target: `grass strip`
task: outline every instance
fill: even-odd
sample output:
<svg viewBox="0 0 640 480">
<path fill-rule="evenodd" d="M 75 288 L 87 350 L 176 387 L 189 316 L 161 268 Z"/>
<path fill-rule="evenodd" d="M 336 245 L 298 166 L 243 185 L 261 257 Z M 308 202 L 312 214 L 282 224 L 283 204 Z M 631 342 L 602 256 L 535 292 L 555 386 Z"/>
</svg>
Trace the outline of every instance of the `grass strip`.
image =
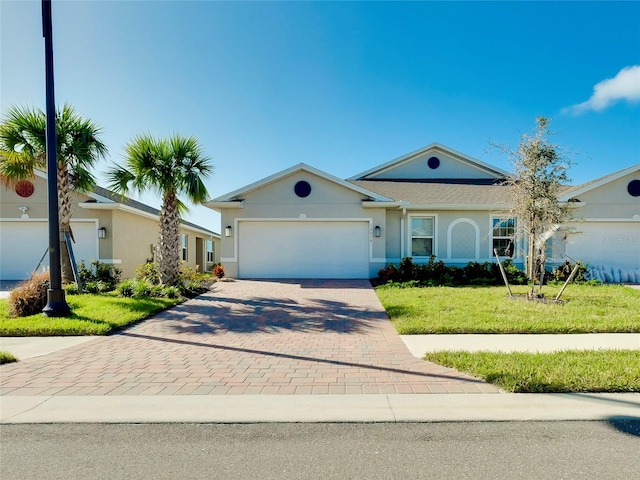
<svg viewBox="0 0 640 480">
<path fill-rule="evenodd" d="M 15 356 L 8 352 L 2 351 L 0 351 L 0 365 L 3 364 L 8 363 L 15 362 L 18 360 Z"/>
<path fill-rule="evenodd" d="M 510 353 L 488 352 L 444 351 L 429 353 L 423 359 L 436 363 L 476 376 L 509 392 L 520 393 L 604 392 L 640 392 L 640 350 L 590 350 L 586 351 L 565 351 L 550 353 Z"/>
<path fill-rule="evenodd" d="M 85 294 L 67 296 L 67 301 L 72 311 L 71 317 L 57 318 L 50 318 L 41 314 L 18 318 L 10 318 L 8 311 L 8 302 L 0 299 L 0 336 L 60 336 L 83 335 L 105 335 L 126 326 L 149 317 L 180 302 L 180 299 L 154 298 L 126 298 L 118 297 L 113 294 Z"/>
<path fill-rule="evenodd" d="M 640 291 L 623 286 L 603 286 L 571 285 L 563 296 L 564 303 L 546 303 L 530 301 L 520 298 L 509 299 L 505 287 L 419 287 L 407 288 L 383 286 L 376 288 L 377 294 L 398 332 L 404 334 L 518 333 L 526 334 L 557 333 L 640 333 Z M 547 298 L 553 299 L 560 286 L 547 286 L 543 291 Z M 512 287 L 515 294 L 523 295 L 527 290 L 526 286 Z"/>
</svg>

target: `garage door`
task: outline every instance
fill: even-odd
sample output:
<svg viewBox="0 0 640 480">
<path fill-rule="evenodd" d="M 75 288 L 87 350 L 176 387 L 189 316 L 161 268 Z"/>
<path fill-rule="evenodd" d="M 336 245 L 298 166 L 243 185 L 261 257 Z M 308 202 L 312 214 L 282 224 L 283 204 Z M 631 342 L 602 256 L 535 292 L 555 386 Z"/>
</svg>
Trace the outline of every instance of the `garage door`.
<svg viewBox="0 0 640 480">
<path fill-rule="evenodd" d="M 369 278 L 369 222 L 239 222 L 238 262 L 239 261 L 239 278 Z"/>
<path fill-rule="evenodd" d="M 569 236 L 567 242 L 567 254 L 577 260 L 581 259 L 595 266 L 613 266 L 621 268 L 636 267 L 640 266 L 640 229 L 637 223 L 621 223 L 609 222 L 597 223 L 585 222 L 571 225 L 582 233 Z"/>
<path fill-rule="evenodd" d="M 40 259 L 47 250 L 48 244 L 48 223 L 40 221 L 3 221 L 0 230 L 0 280 L 21 280 L 27 278 L 37 266 Z M 92 222 L 72 222 L 72 227 L 76 243 L 72 245 L 76 261 L 98 259 L 96 225 Z M 49 266 L 48 252 L 41 264 L 45 267 Z"/>
</svg>

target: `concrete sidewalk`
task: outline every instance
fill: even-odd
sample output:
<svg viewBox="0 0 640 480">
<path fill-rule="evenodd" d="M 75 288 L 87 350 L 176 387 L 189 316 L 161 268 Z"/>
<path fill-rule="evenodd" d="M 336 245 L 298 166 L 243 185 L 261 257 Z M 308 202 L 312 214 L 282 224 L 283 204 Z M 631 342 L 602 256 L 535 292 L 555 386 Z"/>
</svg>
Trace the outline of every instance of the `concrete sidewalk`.
<svg viewBox="0 0 640 480">
<path fill-rule="evenodd" d="M 640 350 L 640 333 L 606 333 L 602 334 L 468 334 L 446 335 L 399 335 L 413 356 L 421 358 L 428 352 L 447 350 L 521 352 L 549 352 L 565 350 L 588 350 L 609 349 Z M 29 359 L 56 352 L 93 340 L 108 337 L 92 336 L 57 336 L 52 337 L 0 337 L 0 350 L 9 352 L 21 360 Z"/>
<path fill-rule="evenodd" d="M 475 352 L 479 351 L 506 352 L 523 352 L 542 353 L 566 350 L 595 350 L 606 349 L 629 350 L 640 350 L 640 333 L 602 333 L 600 334 L 469 334 L 447 335 L 400 335 L 402 340 L 414 356 L 421 358 L 428 352 L 447 350 L 461 350 Z"/>
<path fill-rule="evenodd" d="M 433 395 L 398 394 L 358 395 L 246 395 L 226 396 L 222 395 L 140 396 L 0 396 L 0 424 L 31 423 L 260 423 L 283 422 L 385 422 L 553 421 L 566 420 L 584 421 L 626 418 L 640 419 L 640 393 L 609 394 L 455 394 Z"/>
</svg>

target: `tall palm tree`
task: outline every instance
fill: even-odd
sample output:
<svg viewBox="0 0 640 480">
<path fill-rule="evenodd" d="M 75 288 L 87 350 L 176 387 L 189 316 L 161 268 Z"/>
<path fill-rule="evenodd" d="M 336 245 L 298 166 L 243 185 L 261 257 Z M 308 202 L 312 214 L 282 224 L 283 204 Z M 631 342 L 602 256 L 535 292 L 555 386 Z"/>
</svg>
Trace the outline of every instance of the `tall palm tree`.
<svg viewBox="0 0 640 480">
<path fill-rule="evenodd" d="M 65 104 L 62 109 L 56 112 L 57 161 L 57 179 L 60 232 L 69 233 L 73 239 L 70 223 L 72 214 L 72 191 L 84 192 L 92 190 L 96 182 L 91 170 L 96 163 L 107 155 L 107 146 L 100 140 L 101 128 L 92 121 L 81 116 L 72 106 Z M 9 109 L 0 126 L 0 182 L 9 188 L 20 181 L 34 178 L 36 170 L 46 170 L 46 115 L 42 110 L 15 106 Z M 63 282 L 71 282 L 73 278 L 67 248 L 61 249 Z"/>
<path fill-rule="evenodd" d="M 209 196 L 203 181 L 212 171 L 212 167 L 195 137 L 176 135 L 163 139 L 156 139 L 149 135 L 142 135 L 135 138 L 125 148 L 125 166 L 115 167 L 108 173 L 110 181 L 109 187 L 116 192 L 125 195 L 131 190 L 141 191 L 152 190 L 162 195 L 162 205 L 160 213 L 160 229 L 158 266 L 163 284 L 174 285 L 179 282 L 180 259 L 180 243 L 179 230 L 180 212 L 187 209 L 178 196 L 184 194 L 192 203 L 203 203 Z"/>
</svg>

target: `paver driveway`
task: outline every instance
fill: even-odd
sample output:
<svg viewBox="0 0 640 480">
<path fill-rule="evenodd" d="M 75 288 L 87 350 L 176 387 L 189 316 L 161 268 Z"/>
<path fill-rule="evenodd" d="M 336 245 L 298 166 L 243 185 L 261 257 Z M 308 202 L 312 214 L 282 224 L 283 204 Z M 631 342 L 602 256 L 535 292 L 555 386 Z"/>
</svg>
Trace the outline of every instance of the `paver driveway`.
<svg viewBox="0 0 640 480">
<path fill-rule="evenodd" d="M 241 281 L 216 283 L 211 291 L 117 334 L 92 341 L 51 354 L 0 366 L 0 393 L 4 395 L 53 395 L 294 394 L 462 393 L 480 393 L 499 392 L 496 388 L 482 381 L 448 368 L 414 358 L 395 331 L 368 281 L 363 280 L 343 281 Z"/>
</svg>

